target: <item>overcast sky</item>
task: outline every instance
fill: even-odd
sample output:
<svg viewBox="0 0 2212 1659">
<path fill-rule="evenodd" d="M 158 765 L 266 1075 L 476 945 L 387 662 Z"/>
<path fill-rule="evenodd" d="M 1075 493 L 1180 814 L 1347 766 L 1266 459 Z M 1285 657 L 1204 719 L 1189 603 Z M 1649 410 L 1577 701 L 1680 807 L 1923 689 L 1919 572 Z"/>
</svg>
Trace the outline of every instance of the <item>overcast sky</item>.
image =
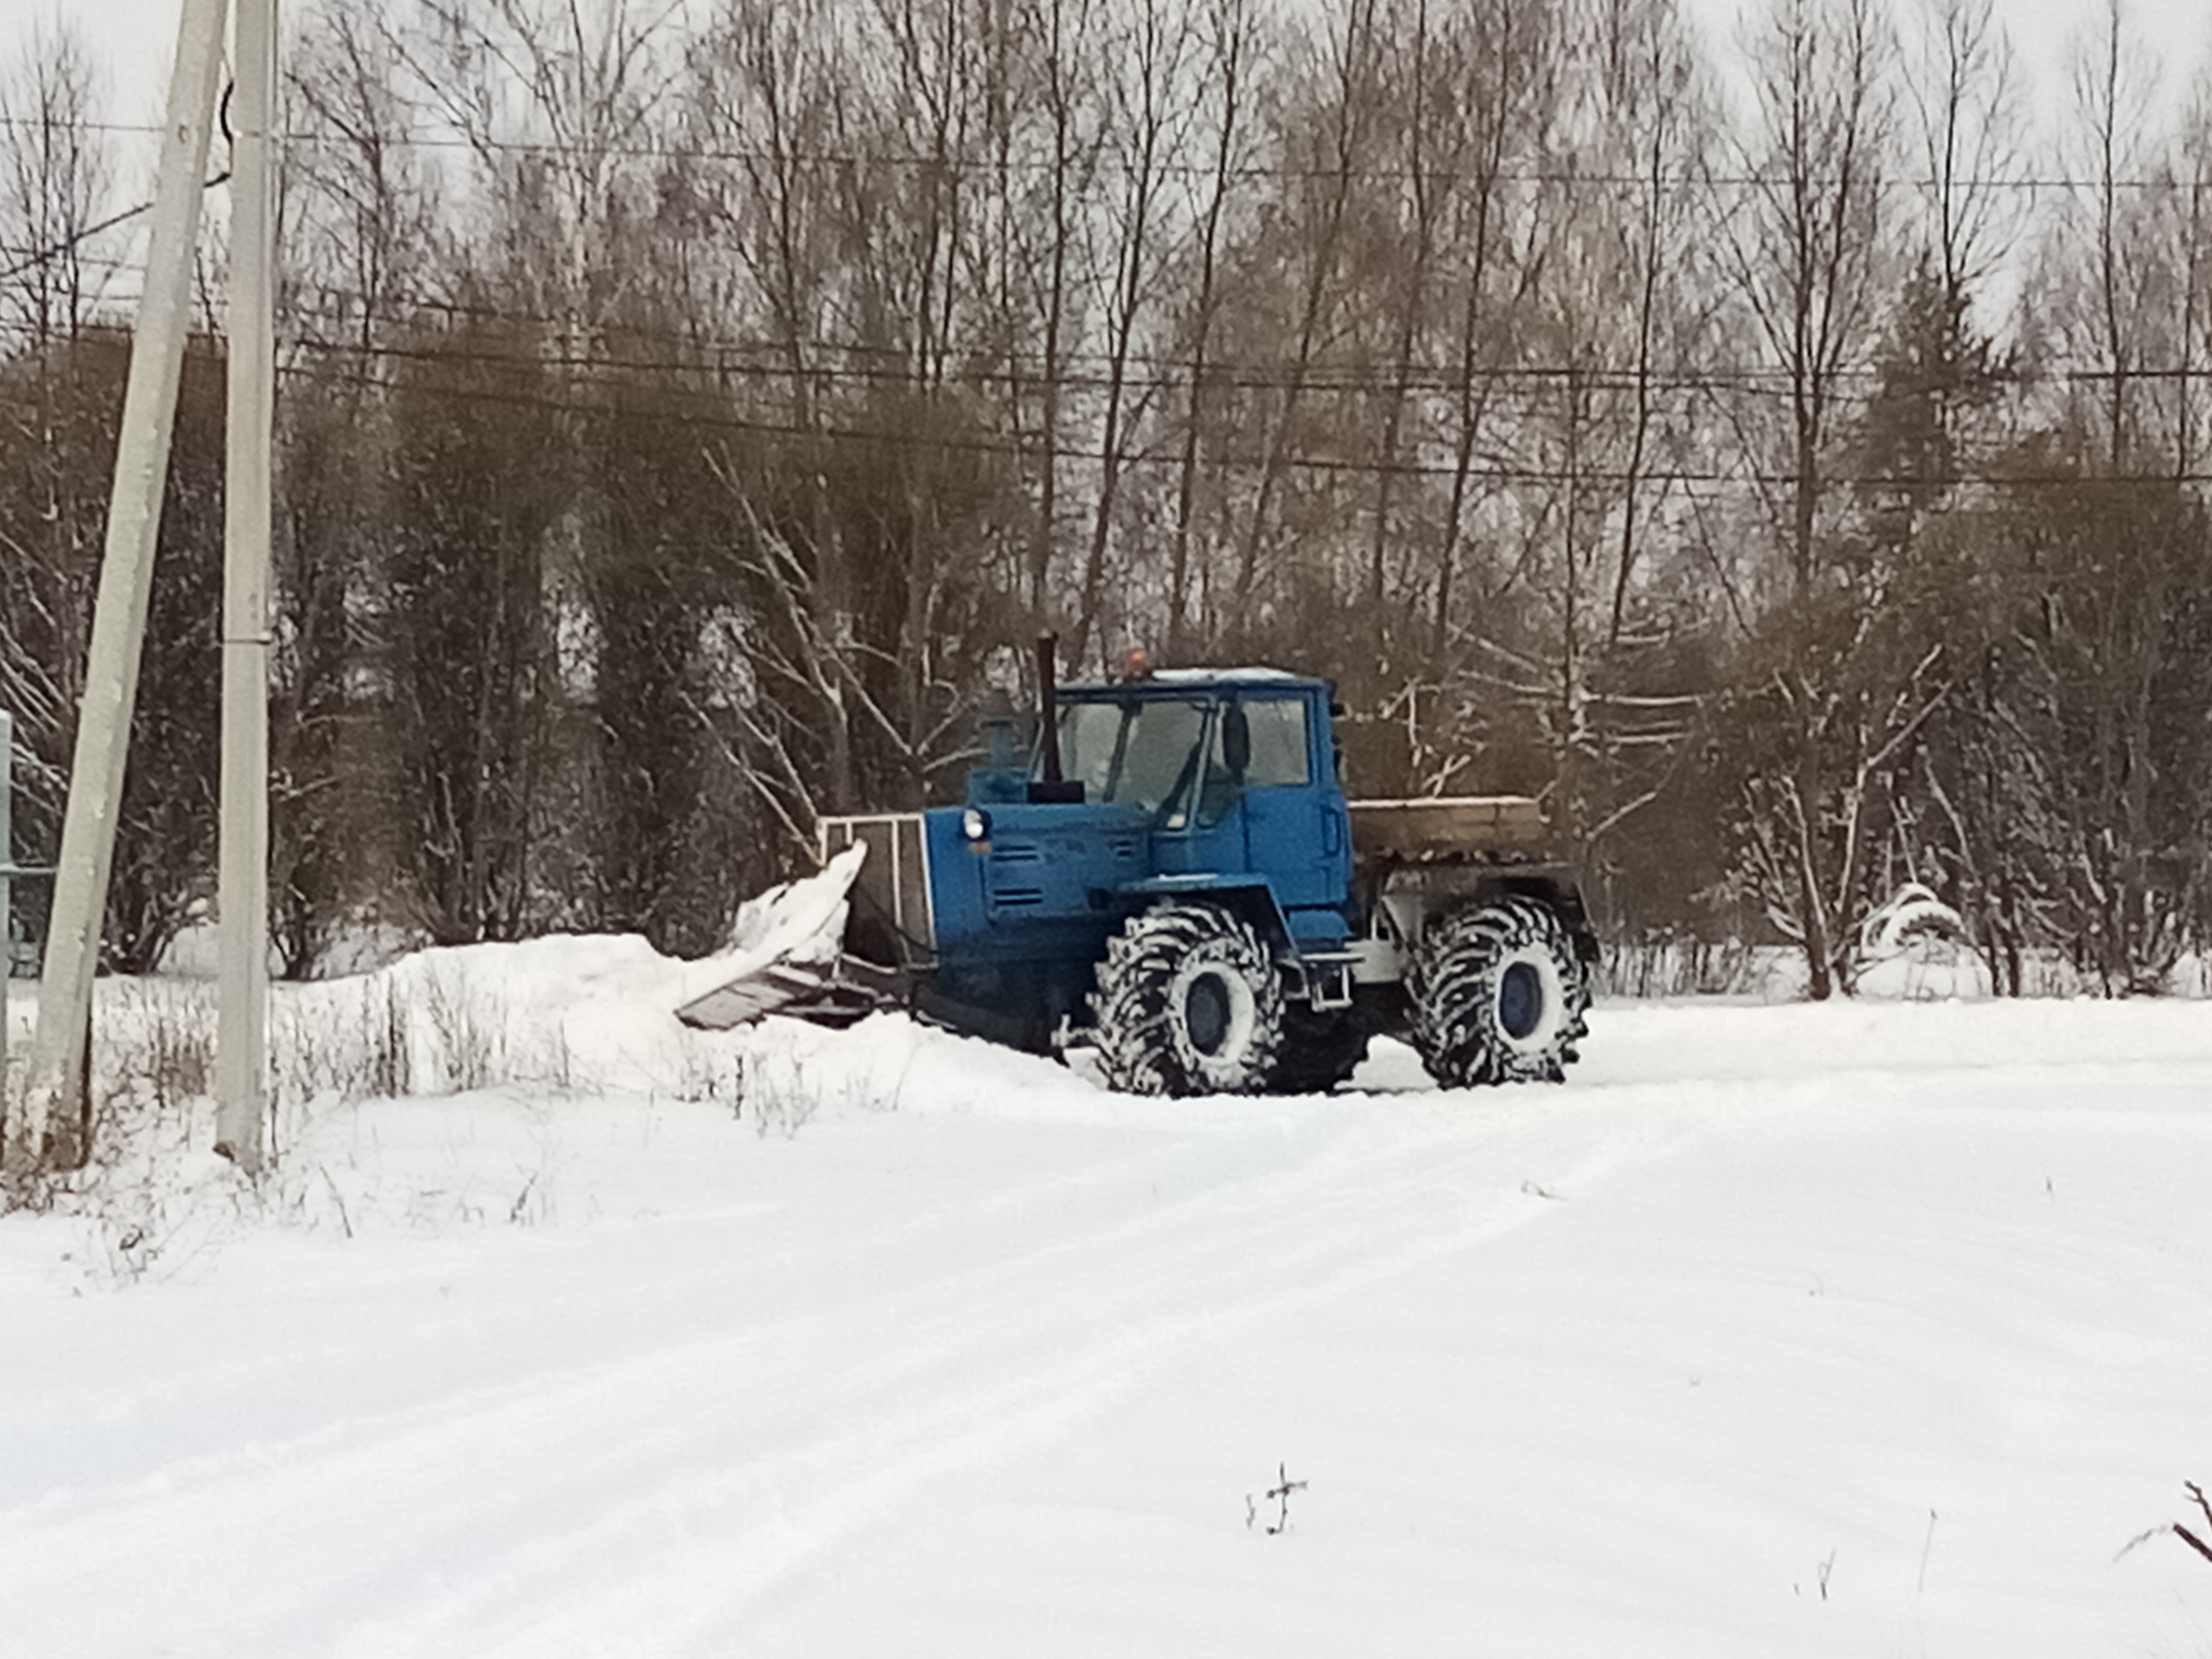
<svg viewBox="0 0 2212 1659">
<path fill-rule="evenodd" d="M 14 51 L 40 16 L 70 15 L 111 66 L 110 117 L 123 122 L 147 121 L 159 116 L 180 11 L 180 0 L 0 0 L 0 50 Z M 2100 24 L 2106 0 L 1998 0 L 1997 10 L 2032 80 L 2035 100 L 2055 116 L 2069 95 L 2066 64 L 2072 46 Z M 2125 13 L 2160 64 L 2170 94 L 2212 54 L 2212 4 L 2206 0 L 2122 0 Z M 1732 42 L 1736 15 L 1747 3 L 1757 9 L 1763 0 L 1683 0 L 1690 12 L 1702 21 L 1720 47 Z"/>
</svg>

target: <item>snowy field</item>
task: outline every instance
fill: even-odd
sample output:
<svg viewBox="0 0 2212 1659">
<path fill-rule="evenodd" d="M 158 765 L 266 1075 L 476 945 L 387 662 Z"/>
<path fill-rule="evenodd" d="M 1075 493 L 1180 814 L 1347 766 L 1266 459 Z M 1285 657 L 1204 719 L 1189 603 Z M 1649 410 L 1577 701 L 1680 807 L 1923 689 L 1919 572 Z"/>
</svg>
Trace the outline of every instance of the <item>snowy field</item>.
<svg viewBox="0 0 2212 1659">
<path fill-rule="evenodd" d="M 392 974 L 289 994 L 283 1166 L 258 1190 L 190 1149 L 107 1172 L 100 1203 L 0 1218 L 0 1650 L 15 1659 L 639 1656 L 2200 1656 L 2212 1653 L 2212 1565 L 2154 1527 L 2190 1517 L 2184 1482 L 2212 1480 L 2212 1008 L 2192 1002 L 1604 1006 L 1568 1086 L 1442 1094 L 1394 1047 L 1334 1098 L 1164 1103 L 1114 1098 L 1072 1072 L 882 1018 L 842 1038 L 779 1024 L 749 1037 L 684 1034 L 665 1011 L 702 984 L 632 941 L 559 941 L 417 959 Z M 417 1018 L 379 1065 L 416 1095 L 343 1103 L 340 1048 L 404 1005 Z"/>
</svg>

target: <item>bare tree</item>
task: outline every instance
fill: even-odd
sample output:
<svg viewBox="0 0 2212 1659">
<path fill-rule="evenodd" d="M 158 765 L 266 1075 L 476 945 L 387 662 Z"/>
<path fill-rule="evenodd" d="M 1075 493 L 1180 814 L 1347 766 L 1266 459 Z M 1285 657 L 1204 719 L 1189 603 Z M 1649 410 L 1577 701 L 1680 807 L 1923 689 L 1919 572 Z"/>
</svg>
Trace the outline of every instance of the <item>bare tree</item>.
<svg viewBox="0 0 2212 1659">
<path fill-rule="evenodd" d="M 1183 316 L 1168 337 L 1188 356 L 1176 462 L 1172 538 L 1166 583 L 1166 641 L 1171 659 L 1187 651 L 1193 623 L 1194 549 L 1197 533 L 1202 435 L 1207 427 L 1216 331 L 1227 286 L 1222 264 L 1234 187 L 1251 144 L 1251 80 L 1265 65 L 1266 46 L 1253 0 L 1212 0 L 1206 17 L 1206 50 L 1194 104 L 1206 116 L 1202 179 L 1192 210 L 1196 239 L 1188 262 Z"/>
<path fill-rule="evenodd" d="M 574 353 L 591 349 L 599 324 L 621 304 L 635 240 L 629 232 L 643 216 L 652 179 L 644 161 L 672 110 L 678 74 L 672 0 L 416 0 L 423 27 L 402 38 L 420 99 L 466 142 L 477 160 L 497 217 L 495 253 L 515 279 L 528 281 L 538 309 L 563 319 L 562 349 Z"/>
<path fill-rule="evenodd" d="M 364 377 L 381 374 L 378 351 L 384 329 L 421 293 L 444 211 L 434 174 L 409 139 L 412 115 L 403 94 L 408 71 L 386 11 L 327 3 L 307 15 L 289 59 L 286 89 L 295 136 L 289 147 L 284 237 L 292 289 L 291 330 L 311 341 L 351 347 Z"/>
<path fill-rule="evenodd" d="M 1024 599 L 1031 614 L 1041 620 L 1060 612 L 1054 594 L 1054 554 L 1060 537 L 1062 461 L 1066 441 L 1071 372 L 1085 338 L 1092 294 L 1089 201 L 1097 187 L 1107 140 L 1098 67 L 1105 57 L 1096 7 L 1030 0 L 1007 19 L 1024 45 L 1006 77 L 1005 97 L 1010 105 L 1029 87 L 1037 108 L 1029 118 L 994 107 L 994 148 L 1005 159 L 998 175 L 1010 185 L 1020 179 L 1018 198 L 1005 204 L 1007 234 L 1002 242 L 1001 315 L 1008 344 L 1009 395 L 1015 428 L 1033 449 L 1034 504 L 1025 554 Z M 1033 429 L 1028 406 L 1033 395 L 1037 405 Z"/>
<path fill-rule="evenodd" d="M 37 342 L 72 337 L 88 322 L 105 284 L 92 243 L 111 185 L 113 168 L 97 121 L 96 76 L 81 34 L 68 24 L 36 25 L 13 60 L 0 67 L 0 123 L 9 140 L 0 150 L 0 301 Z"/>
<path fill-rule="evenodd" d="M 1808 596 L 1820 568 L 1823 509 L 1830 493 L 1826 472 L 1847 407 L 1847 380 L 1875 339 L 1892 250 L 1886 218 L 1890 46 L 1874 0 L 1775 0 L 1745 46 L 1754 73 L 1758 124 L 1737 148 L 1741 179 L 1724 181 L 1716 209 L 1735 295 L 1743 303 L 1779 374 L 1786 402 L 1778 520 L 1791 594 Z"/>
<path fill-rule="evenodd" d="M 1992 24 L 1990 0 L 1928 0 L 1916 46 L 1905 64 L 1922 170 L 1908 198 L 1917 214 L 1899 224 L 1901 245 L 1917 245 L 1895 290 L 1873 395 L 1865 415 L 1858 492 L 1869 506 L 1874 559 L 1896 561 L 1910 548 L 1922 523 L 1958 490 L 1973 416 L 1994 406 L 2011 370 L 1986 324 L 1977 319 L 1984 287 L 2011 253 L 2028 198 L 2017 129 L 2009 51 Z"/>
<path fill-rule="evenodd" d="M 1159 292 L 1170 234 L 1170 175 L 1184 167 L 1196 118 L 1189 83 L 1200 54 L 1199 22 L 1187 0 L 1137 0 L 1124 23 L 1118 73 L 1110 76 L 1107 123 L 1109 171 L 1114 187 L 1104 233 L 1111 252 L 1103 314 L 1104 374 L 1097 418 L 1099 458 L 1088 542 L 1070 641 L 1072 659 L 1081 661 L 1107 611 L 1105 582 L 1132 433 L 1151 389 L 1132 390 L 1132 360 L 1163 297 Z"/>
<path fill-rule="evenodd" d="M 1337 309 L 1351 298 L 1340 270 L 1358 192 L 1369 185 L 1376 159 L 1373 149 L 1382 111 L 1378 94 L 1382 45 L 1377 0 L 1352 0 L 1340 13 L 1310 25 L 1298 57 L 1301 86 L 1279 112 L 1285 123 L 1276 148 L 1285 181 L 1297 194 L 1285 207 L 1285 242 L 1279 252 L 1295 274 L 1286 352 L 1275 356 L 1280 383 L 1269 390 L 1258 474 L 1241 535 L 1231 602 L 1239 619 L 1248 619 L 1257 608 L 1263 555 L 1280 550 L 1285 538 L 1277 502 L 1305 431 L 1307 395 Z"/>
<path fill-rule="evenodd" d="M 2185 119 L 2175 215 L 2182 251 L 2179 318 L 2176 322 L 2174 472 L 2177 478 L 2191 478 L 2202 465 L 2204 363 L 2212 349 L 2212 72 L 2199 77 Z"/>
<path fill-rule="evenodd" d="M 1602 0 L 1577 53 L 1579 95 L 1564 114 L 1577 160 L 1558 185 L 1542 249 L 1547 275 L 1528 326 L 1550 366 L 1529 410 L 1557 505 L 1546 541 L 1557 550 L 1533 580 L 1532 611 L 1541 634 L 1528 646 L 1548 660 L 1516 667 L 1510 683 L 1550 746 L 1555 820 L 1570 835 L 1594 844 L 1656 799 L 1686 736 L 1692 697 L 1675 686 L 1665 662 L 1677 621 L 1644 599 L 1648 579 L 1667 567 L 1646 544 L 1672 487 L 1662 471 L 1662 449 L 1696 422 L 1682 367 L 1705 343 L 1698 295 L 1712 274 L 1700 258 L 1693 183 L 1710 115 L 1673 7 L 1647 0 Z"/>
<path fill-rule="evenodd" d="M 1447 405 L 1437 418 L 1449 459 L 1431 570 L 1425 584 L 1430 602 L 1431 672 L 1443 677 L 1455 654 L 1455 636 L 1470 607 L 1462 596 L 1469 546 L 1482 532 L 1480 514 L 1498 483 L 1486 454 L 1511 453 L 1514 438 L 1490 429 L 1500 394 L 1520 362 L 1519 320 L 1542 280 L 1529 174 L 1539 172 L 1552 143 L 1562 73 L 1555 15 L 1549 9 L 1487 0 L 1465 15 L 1455 33 L 1449 101 L 1467 110 L 1469 143 L 1452 206 L 1448 244 L 1459 290 L 1449 337 Z M 1441 757 L 1465 746 L 1455 734 L 1440 731 L 1429 746 Z"/>
<path fill-rule="evenodd" d="M 1842 545 L 1831 466 L 1845 436 L 1849 375 L 1863 367 L 1874 345 L 1891 257 L 1885 198 L 1890 48 L 1872 0 L 1775 0 L 1746 44 L 1753 71 L 1758 122 L 1737 149 L 1741 182 L 1723 181 L 1721 245 L 1734 288 L 1775 367 L 1785 409 L 1768 496 L 1788 599 L 1770 624 L 1782 641 L 1763 670 L 1778 719 L 1774 742 L 1747 803 L 1759 833 L 1778 836 L 1778 853 L 1759 862 L 1769 908 L 1802 945 L 1814 998 L 1831 994 L 1863 899 L 1863 804 L 1944 688 L 1922 689 L 1929 667 L 1894 690 L 1865 682 L 1871 606 L 1835 616 Z M 1740 429 L 1758 435 L 1765 422 L 1746 410 Z"/>
<path fill-rule="evenodd" d="M 2152 77 L 2149 64 L 2132 42 L 2121 0 L 2107 0 L 2098 34 L 2081 52 L 2075 64 L 2075 92 L 2079 118 L 2078 140 L 2089 172 L 2084 185 L 2094 223 L 2092 296 L 2085 333 L 2097 357 L 2097 377 L 2103 391 L 2106 464 L 2115 476 L 2125 476 L 2133 463 L 2132 443 L 2140 419 L 2134 408 L 2135 383 L 2148 352 L 2145 313 L 2150 304 L 2154 268 L 2164 254 L 2157 217 L 2131 187 L 2154 159 L 2140 121 Z"/>
<path fill-rule="evenodd" d="M 1712 111 L 1670 0 L 1604 0 L 1601 10 L 1601 131 L 1628 137 L 1620 157 L 1624 180 L 1631 179 L 1621 226 L 1623 298 L 1633 343 L 1626 362 L 1630 384 L 1613 577 L 1605 623 L 1605 642 L 1618 647 L 1625 636 L 1647 520 L 1645 495 L 1662 435 L 1662 399 L 1680 392 L 1680 357 L 1700 345 L 1701 311 L 1692 297 L 1692 286 L 1709 273 L 1696 258 L 1697 222 L 1691 186 Z"/>
<path fill-rule="evenodd" d="M 95 74 L 80 33 L 67 25 L 39 25 L 0 68 L 0 705 L 14 713 L 29 765 L 17 775 L 27 807 L 18 823 L 27 845 L 51 848 L 59 831 L 69 752 L 87 655 L 103 514 L 102 471 L 112 447 L 112 407 L 117 394 L 118 343 L 97 322 L 105 269 L 97 237 L 108 216 L 112 163 L 99 123 Z M 32 906 L 44 896 L 25 890 Z"/>
<path fill-rule="evenodd" d="M 827 12 L 819 3 L 762 3 L 760 0 L 727 0 L 691 53 L 686 138 L 702 151 L 729 159 L 726 176 L 710 174 L 701 186 L 751 290 L 750 303 L 735 300 L 740 314 L 757 307 L 788 386 L 781 416 L 803 433 L 817 428 L 830 378 L 823 356 L 837 290 L 832 172 L 827 158 L 846 142 L 838 63 Z"/>
<path fill-rule="evenodd" d="M 1911 34 L 1904 81 L 1912 107 L 1920 178 L 1915 180 L 1923 216 L 1922 234 L 1947 295 L 1974 295 L 2014 249 L 2029 204 L 2020 92 L 2012 47 L 1995 21 L 1994 0 L 1919 0 L 1918 28 Z"/>
<path fill-rule="evenodd" d="M 1399 198 L 1392 225 L 1399 249 L 1395 314 L 1379 416 L 1373 519 L 1366 554 L 1365 600 L 1370 632 L 1369 642 L 1379 678 L 1388 678 L 1394 630 L 1389 627 L 1391 554 L 1400 535 L 1393 518 L 1412 391 L 1435 296 L 1437 257 L 1449 190 L 1462 156 L 1463 133 L 1449 112 L 1439 119 L 1438 105 L 1449 108 L 1434 61 L 1449 52 L 1432 23 L 1428 0 L 1413 0 L 1410 15 L 1400 20 L 1395 43 L 1403 64 L 1393 76 L 1402 114 L 1397 140 L 1396 189 L 1385 193 Z"/>
</svg>

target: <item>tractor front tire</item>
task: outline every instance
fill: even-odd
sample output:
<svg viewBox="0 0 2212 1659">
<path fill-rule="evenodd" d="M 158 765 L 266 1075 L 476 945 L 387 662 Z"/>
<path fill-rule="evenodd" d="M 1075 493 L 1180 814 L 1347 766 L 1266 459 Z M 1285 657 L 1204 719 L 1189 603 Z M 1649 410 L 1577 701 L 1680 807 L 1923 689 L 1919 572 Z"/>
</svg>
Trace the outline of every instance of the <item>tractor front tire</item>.
<svg viewBox="0 0 2212 1659">
<path fill-rule="evenodd" d="M 1414 1045 L 1434 1080 L 1447 1088 L 1528 1081 L 1560 1081 L 1588 1025 L 1589 976 L 1559 918 L 1548 906 L 1529 897 L 1512 896 L 1444 916 L 1425 933 L 1411 965 Z"/>
<path fill-rule="evenodd" d="M 1284 1036 L 1285 1000 L 1280 979 L 1255 929 L 1228 909 L 1206 902 L 1164 901 L 1130 920 L 1109 945 L 1092 998 L 1097 1058 L 1108 1085 L 1121 1092 L 1179 1097 L 1259 1091 L 1273 1079 Z"/>
</svg>

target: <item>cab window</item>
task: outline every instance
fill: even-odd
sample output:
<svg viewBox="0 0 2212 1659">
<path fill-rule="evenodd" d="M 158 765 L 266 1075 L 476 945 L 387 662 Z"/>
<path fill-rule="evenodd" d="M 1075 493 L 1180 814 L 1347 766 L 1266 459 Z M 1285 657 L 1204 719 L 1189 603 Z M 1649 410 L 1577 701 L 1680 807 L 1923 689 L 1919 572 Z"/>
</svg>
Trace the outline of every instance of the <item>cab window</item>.
<svg viewBox="0 0 2212 1659">
<path fill-rule="evenodd" d="M 1206 730 L 1208 707 L 1201 701 L 1132 698 L 1116 702 L 1072 702 L 1061 704 L 1060 727 L 1064 775 L 1083 783 L 1088 801 L 1131 805 L 1152 814 L 1177 805 L 1173 799 L 1188 790 L 1195 765 L 1194 750 Z"/>
<path fill-rule="evenodd" d="M 1305 786 L 1311 781 L 1306 702 L 1297 698 L 1263 701 L 1246 700 L 1241 706 L 1249 733 L 1249 757 L 1244 770 L 1244 781 L 1251 787 Z"/>
</svg>

